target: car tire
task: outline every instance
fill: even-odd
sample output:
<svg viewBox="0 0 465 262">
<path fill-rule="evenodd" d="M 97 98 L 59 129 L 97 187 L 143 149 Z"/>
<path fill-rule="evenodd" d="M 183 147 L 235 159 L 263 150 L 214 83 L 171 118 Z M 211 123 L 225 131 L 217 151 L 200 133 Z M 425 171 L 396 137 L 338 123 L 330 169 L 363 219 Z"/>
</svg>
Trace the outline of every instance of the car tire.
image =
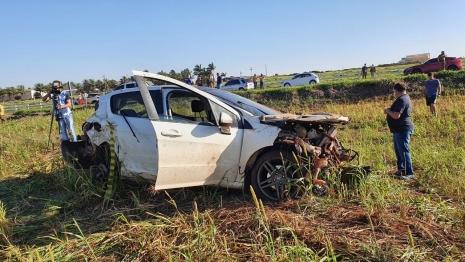
<svg viewBox="0 0 465 262">
<path fill-rule="evenodd" d="M 95 100 L 90 103 L 94 104 L 98 102 L 97 101 Z"/>
<path fill-rule="evenodd" d="M 448 70 L 458 70 L 458 67 L 454 65 L 450 65 L 447 69 Z"/>
<path fill-rule="evenodd" d="M 314 80 L 312 80 L 308 83 L 311 85 L 316 84 L 316 81 Z"/>
<path fill-rule="evenodd" d="M 296 163 L 296 159 L 293 155 L 291 150 L 272 150 L 261 155 L 255 163 L 251 171 L 251 181 L 250 183 L 257 197 L 264 201 L 271 201 L 276 202 L 290 198 L 295 199 L 300 197 L 304 191 L 305 187 L 304 183 L 302 179 L 302 174 L 301 170 Z"/>
<path fill-rule="evenodd" d="M 290 87 L 292 86 L 288 83 L 284 84 L 284 87 Z"/>
<path fill-rule="evenodd" d="M 412 74 L 421 74 L 422 72 L 422 70 L 420 69 L 414 69 L 412 72 Z"/>
<path fill-rule="evenodd" d="M 245 90 L 242 86 L 241 88 L 240 86 L 239 91 L 244 91 Z"/>
</svg>

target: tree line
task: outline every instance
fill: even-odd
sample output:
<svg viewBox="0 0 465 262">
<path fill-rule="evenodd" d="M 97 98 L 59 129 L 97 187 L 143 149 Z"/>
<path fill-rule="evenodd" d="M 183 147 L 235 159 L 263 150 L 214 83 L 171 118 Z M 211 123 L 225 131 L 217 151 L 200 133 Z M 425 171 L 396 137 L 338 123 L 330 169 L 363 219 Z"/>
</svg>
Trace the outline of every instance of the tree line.
<svg viewBox="0 0 465 262">
<path fill-rule="evenodd" d="M 81 83 L 70 82 L 71 86 L 77 90 L 77 92 L 86 93 L 103 91 L 104 92 L 109 92 L 120 84 L 131 81 L 134 81 L 134 77 L 122 76 L 119 81 L 105 78 L 103 80 L 85 79 Z M 195 65 L 192 71 L 188 68 L 184 69 L 179 72 L 172 70 L 168 72 L 160 71 L 157 74 L 170 77 L 182 81 L 189 76 L 194 76 L 201 77 L 204 81 L 210 77 L 214 77 L 216 67 L 212 61 L 205 68 L 200 64 Z M 15 87 L 8 87 L 4 88 L 0 87 L 0 96 L 3 102 L 6 95 L 10 100 L 20 100 L 26 89 L 24 85 L 19 85 Z M 28 88 L 28 90 L 34 89 L 37 92 L 33 95 L 37 98 L 40 98 L 42 92 L 47 92 L 52 88 L 52 83 L 45 84 L 41 83 L 36 83 L 33 88 Z M 226 72 L 221 72 L 221 76 L 226 76 Z M 144 70 L 145 72 L 149 72 L 148 70 Z"/>
</svg>

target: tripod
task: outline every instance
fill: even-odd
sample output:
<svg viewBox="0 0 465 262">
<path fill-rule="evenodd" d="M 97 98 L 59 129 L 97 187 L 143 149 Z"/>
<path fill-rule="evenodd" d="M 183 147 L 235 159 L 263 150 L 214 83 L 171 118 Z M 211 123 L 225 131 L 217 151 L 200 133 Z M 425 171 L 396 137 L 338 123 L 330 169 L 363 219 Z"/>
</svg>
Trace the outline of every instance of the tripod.
<svg viewBox="0 0 465 262">
<path fill-rule="evenodd" d="M 53 123 L 54 116 L 58 124 L 59 134 L 61 134 L 61 129 L 59 125 L 59 120 L 60 122 L 63 118 L 63 117 L 60 111 L 56 107 L 58 103 L 58 98 L 57 94 L 51 94 L 52 99 L 53 103 L 52 106 L 52 110 L 50 126 L 49 134 L 48 139 L 48 143 L 47 147 L 49 147 L 51 140 L 51 135 Z"/>
</svg>

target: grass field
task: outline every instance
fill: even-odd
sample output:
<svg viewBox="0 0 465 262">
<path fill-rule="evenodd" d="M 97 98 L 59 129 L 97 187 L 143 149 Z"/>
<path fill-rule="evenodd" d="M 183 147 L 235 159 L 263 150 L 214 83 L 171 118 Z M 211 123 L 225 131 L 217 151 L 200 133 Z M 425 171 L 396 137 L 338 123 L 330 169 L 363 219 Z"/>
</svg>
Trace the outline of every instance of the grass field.
<svg viewBox="0 0 465 262">
<path fill-rule="evenodd" d="M 432 118 L 422 99 L 414 99 L 413 120 L 416 127 L 411 143 L 412 154 L 416 178 L 410 182 L 394 180 L 389 175 L 396 168 L 391 135 L 388 130 L 383 109 L 391 105 L 393 98 L 342 104 L 328 103 L 315 108 L 304 103 L 293 107 L 293 111 L 307 112 L 320 111 L 337 113 L 350 116 L 352 122 L 337 134 L 345 147 L 360 151 L 360 165 L 371 165 L 374 172 L 355 189 L 333 188 L 327 197 L 316 197 L 309 193 L 300 200 L 264 205 L 254 199 L 252 195 L 238 191 L 205 187 L 153 192 L 150 187 L 134 187 L 121 183 L 113 201 L 103 206 L 103 185 L 91 181 L 89 172 L 66 167 L 61 160 L 57 146 L 57 126 L 53 121 L 52 146 L 47 147 L 51 116 L 25 117 L 2 124 L 0 130 L 0 257 L 2 261 L 275 261 L 465 261 L 465 202 L 465 132 L 465 95 L 443 96 L 438 102 L 439 117 Z M 93 111 L 89 107 L 74 112 L 76 130 Z M 268 105 L 284 111 L 287 106 L 269 101 Z"/>
</svg>

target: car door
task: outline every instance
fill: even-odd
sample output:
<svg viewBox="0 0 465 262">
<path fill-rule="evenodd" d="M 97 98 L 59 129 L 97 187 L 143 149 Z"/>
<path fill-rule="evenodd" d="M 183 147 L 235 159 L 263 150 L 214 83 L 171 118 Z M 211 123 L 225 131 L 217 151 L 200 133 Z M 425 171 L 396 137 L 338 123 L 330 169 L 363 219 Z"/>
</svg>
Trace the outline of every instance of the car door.
<svg viewBox="0 0 465 262">
<path fill-rule="evenodd" d="M 434 58 L 427 61 L 423 70 L 424 73 L 433 72 L 438 71 L 439 69 L 439 63 L 438 58 Z"/>
<path fill-rule="evenodd" d="M 158 171 L 155 190 L 192 186 L 226 184 L 238 180 L 240 154 L 242 143 L 243 131 L 239 126 L 239 116 L 230 110 L 225 108 L 217 103 L 188 90 L 164 90 L 163 94 L 166 117 L 152 123 L 156 134 L 158 154 Z M 223 134 L 218 125 L 219 118 L 222 112 L 233 118 L 233 124 L 230 128 L 230 134 Z M 202 104 L 194 108 L 193 104 Z"/>
<path fill-rule="evenodd" d="M 110 106 L 111 112 L 108 116 L 108 121 L 114 128 L 115 151 L 121 164 L 121 170 L 122 176 L 128 178 L 136 180 L 142 178 L 150 181 L 154 181 L 158 172 L 158 164 L 156 160 L 158 157 L 158 153 L 156 139 L 156 135 L 151 122 L 147 116 L 146 109 L 139 91 L 134 92 L 125 92 L 113 95 L 110 100 Z"/>
</svg>

